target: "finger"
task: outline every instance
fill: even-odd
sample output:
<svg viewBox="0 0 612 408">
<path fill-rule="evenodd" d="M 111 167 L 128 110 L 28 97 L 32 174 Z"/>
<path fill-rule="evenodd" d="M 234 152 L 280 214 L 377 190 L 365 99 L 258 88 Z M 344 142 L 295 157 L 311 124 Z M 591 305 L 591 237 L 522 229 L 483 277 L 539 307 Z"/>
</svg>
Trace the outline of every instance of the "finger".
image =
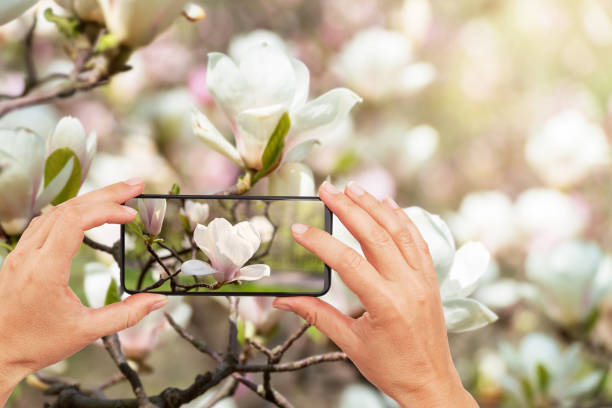
<svg viewBox="0 0 612 408">
<path fill-rule="evenodd" d="M 47 235 L 40 233 L 45 229 L 41 228 L 45 224 L 45 219 L 41 216 L 37 216 L 32 219 L 22 234 L 18 242 L 16 247 L 24 248 L 27 247 L 38 249 L 41 244 L 40 236 L 43 235 L 42 242 L 44 242 L 44 238 Z"/>
<path fill-rule="evenodd" d="M 281 310 L 293 312 L 318 329 L 333 341 L 339 347 L 345 351 L 354 349 L 358 339 L 352 329 L 353 319 L 343 314 L 334 307 L 318 298 L 310 297 L 288 297 L 284 298 L 276 298 L 273 303 L 274 307 Z"/>
<path fill-rule="evenodd" d="M 406 262 L 389 234 L 365 211 L 344 194 L 340 193 L 331 183 L 325 181 L 319 190 L 320 197 L 330 209 L 359 242 L 366 258 L 379 273 L 386 278 L 391 278 L 399 271 L 406 270 Z"/>
<path fill-rule="evenodd" d="M 98 309 L 90 309 L 90 319 L 88 319 L 88 331 L 93 334 L 93 338 L 99 338 L 125 329 L 134 326 L 148 314 L 153 311 L 162 308 L 168 304 L 168 297 L 163 295 L 142 293 L 133 295 L 122 301 L 108 305 Z"/>
<path fill-rule="evenodd" d="M 59 208 L 51 215 L 55 221 L 43 245 L 42 249 L 61 261 L 71 260 L 79 248 L 83 239 L 84 231 L 106 223 L 114 223 L 121 224 L 126 223 L 134 219 L 137 212 L 130 207 L 111 202 L 96 202 L 89 204 L 75 205 Z"/>
<path fill-rule="evenodd" d="M 376 307 L 376 287 L 381 278 L 375 269 L 368 262 L 364 257 L 354 250 L 333 237 L 328 233 L 319 229 L 300 224 L 296 224 L 292 228 L 293 237 L 298 243 L 308 250 L 316 255 L 333 269 L 337 271 L 342 280 L 347 286 L 352 291 L 357 295 L 366 308 Z"/>
<path fill-rule="evenodd" d="M 427 247 L 420 235 L 417 228 L 410 219 L 392 199 L 386 198 L 384 203 L 382 203 L 360 186 L 351 180 L 347 187 L 347 196 L 363 209 L 380 225 L 388 232 L 399 249 L 406 261 L 416 273 L 423 274 L 424 272 L 422 254 L 423 249 Z"/>
<path fill-rule="evenodd" d="M 100 189 L 96 190 L 90 192 L 74 198 L 62 204 L 61 206 L 69 206 L 102 201 L 109 201 L 121 204 L 137 196 L 143 192 L 144 186 L 144 182 L 139 178 L 133 178 L 126 181 L 113 184 Z"/>
</svg>

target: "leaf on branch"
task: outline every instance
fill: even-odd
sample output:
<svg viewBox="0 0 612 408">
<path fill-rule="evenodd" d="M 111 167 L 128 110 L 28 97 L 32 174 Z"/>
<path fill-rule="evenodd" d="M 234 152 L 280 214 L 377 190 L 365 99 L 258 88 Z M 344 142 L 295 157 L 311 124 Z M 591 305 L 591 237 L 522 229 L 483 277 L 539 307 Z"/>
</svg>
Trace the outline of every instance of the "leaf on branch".
<svg viewBox="0 0 612 408">
<path fill-rule="evenodd" d="M 147 241 L 148 239 L 142 232 L 142 231 L 139 225 L 134 221 L 133 221 L 126 224 L 125 223 L 125 228 L 128 232 L 137 236 L 143 240 L 143 241 Z"/>
<path fill-rule="evenodd" d="M 538 386 L 542 392 L 546 392 L 547 391 L 550 380 L 550 376 L 548 371 L 546 367 L 538 362 L 536 369 L 538 382 Z"/>
<path fill-rule="evenodd" d="M 262 168 L 253 177 L 252 184 L 254 184 L 274 170 L 280 163 L 285 145 L 285 140 L 291 125 L 289 114 L 286 111 L 281 117 L 267 144 L 262 157 Z"/>
<path fill-rule="evenodd" d="M 44 12 L 44 16 L 46 20 L 56 25 L 59 32 L 63 35 L 68 38 L 74 38 L 78 35 L 79 22 L 77 18 L 71 17 L 65 17 L 54 14 L 52 8 L 47 8 Z"/>
<path fill-rule="evenodd" d="M 78 158 L 72 149 L 68 148 L 61 148 L 54 151 L 46 160 L 44 174 L 44 184 L 46 188 L 51 182 L 61 171 L 71 158 L 73 159 L 74 165 L 70 176 L 63 189 L 52 201 L 55 206 L 76 196 L 80 188 L 81 180 L 81 166 Z"/>
<path fill-rule="evenodd" d="M 169 194 L 172 195 L 179 195 L 181 190 L 180 191 L 180 187 L 177 183 L 173 183 L 173 184 L 170 190 L 169 189 Z"/>
<path fill-rule="evenodd" d="M 121 301 L 119 289 L 115 280 L 116 279 L 111 279 L 111 281 L 106 294 L 105 301 L 104 305 L 108 305 L 119 302 Z"/>
</svg>

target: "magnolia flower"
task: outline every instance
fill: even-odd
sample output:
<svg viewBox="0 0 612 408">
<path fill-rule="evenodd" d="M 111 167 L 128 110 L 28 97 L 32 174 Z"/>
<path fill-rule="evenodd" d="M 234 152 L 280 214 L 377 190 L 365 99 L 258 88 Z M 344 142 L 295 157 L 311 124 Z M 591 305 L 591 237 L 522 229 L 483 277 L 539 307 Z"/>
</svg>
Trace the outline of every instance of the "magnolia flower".
<svg viewBox="0 0 612 408">
<path fill-rule="evenodd" d="M 69 116 L 61 119 L 58 123 L 54 131 L 48 139 L 48 152 L 51 153 L 60 148 L 70 148 L 76 155 L 79 161 L 81 172 L 81 182 L 83 182 L 87 175 L 92 161 L 97 149 L 97 136 L 94 131 L 87 135 L 82 124 L 78 119 Z"/>
<path fill-rule="evenodd" d="M 14 19 L 18 17 L 28 9 L 38 2 L 38 0 L 2 0 L 0 3 L 0 25 L 7 23 Z"/>
<path fill-rule="evenodd" d="M 259 264 L 244 266 L 247 262 L 257 251 L 261 242 L 260 236 L 254 226 L 248 221 L 241 222 L 233 226 L 230 222 L 222 218 L 216 218 L 210 222 L 208 226 L 198 224 L 194 232 L 194 242 L 207 256 L 210 263 L 197 260 L 190 260 L 183 263 L 181 268 L 182 272 L 188 275 L 212 275 L 216 281 L 221 283 L 245 280 L 257 280 L 270 275 L 269 265 Z"/>
<path fill-rule="evenodd" d="M 529 239 L 529 243 L 532 248 L 545 248 L 567 239 L 577 236 L 587 227 L 589 220 L 589 210 L 585 203 L 579 198 L 570 196 L 555 190 L 538 188 L 528 190 L 520 194 L 516 202 L 516 211 L 518 218 L 518 222 L 523 234 Z"/>
<path fill-rule="evenodd" d="M 274 233 L 275 228 L 268 218 L 264 216 L 253 216 L 249 221 L 258 233 L 260 237 L 261 243 L 266 243 L 272 240 Z"/>
<path fill-rule="evenodd" d="M 282 196 L 315 196 L 315 183 L 313 174 L 309 167 L 304 164 L 297 162 L 288 162 L 281 165 L 269 178 L 268 191 L 269 195 Z"/>
<path fill-rule="evenodd" d="M 208 219 L 210 211 L 209 205 L 206 203 L 202 203 L 191 200 L 186 200 L 185 203 L 184 208 L 181 209 L 181 214 L 183 214 L 187 219 L 191 228 L 194 229 L 197 224 L 203 223 Z"/>
<path fill-rule="evenodd" d="M 176 334 L 175 330 L 170 327 L 163 313 L 169 313 L 174 320 L 182 327 L 186 327 L 191 317 L 192 308 L 182 301 L 182 297 L 171 297 L 168 305 L 161 309 L 150 313 L 135 326 L 121 331 L 118 334 L 122 344 L 122 350 L 128 358 L 137 359 L 143 359 L 156 347 L 170 341 Z M 104 307 L 107 293 L 112 281 L 119 287 L 119 267 L 114 263 L 107 265 L 96 262 L 85 264 L 84 289 L 85 295 L 88 305 L 93 308 Z M 122 300 L 130 296 L 123 294 Z"/>
<path fill-rule="evenodd" d="M 92 21 L 99 23 L 104 23 L 104 16 L 97 0 L 55 0 L 56 3 L 62 7 L 70 11 L 81 20 Z"/>
<path fill-rule="evenodd" d="M 369 99 L 379 100 L 389 96 L 413 92 L 421 89 L 433 81 L 436 71 L 430 63 L 412 63 L 413 54 L 411 41 L 407 36 L 400 32 L 391 31 L 379 28 L 370 28 L 360 32 L 349 42 L 344 46 L 334 67 L 339 76 L 362 95 Z"/>
<path fill-rule="evenodd" d="M 188 18 L 200 19 L 204 17 L 203 9 L 184 0 L 107 0 L 98 0 L 107 27 L 119 42 L 131 47 L 140 47 L 148 44 L 159 34 L 165 30 L 184 12 Z"/>
<path fill-rule="evenodd" d="M 45 158 L 44 140 L 38 134 L 26 129 L 9 130 L 0 128 L 0 189 L 3 193 L 3 197 L 0 201 L 0 223 L 6 232 L 10 234 L 20 233 L 27 225 L 31 218 L 54 199 L 63 189 L 71 176 L 74 165 L 74 159 L 69 159 L 58 174 L 43 188 L 42 187 Z"/>
<path fill-rule="evenodd" d="M 137 201 L 139 215 L 144 227 L 145 232 L 146 232 L 152 236 L 157 236 L 161 231 L 166 211 L 167 203 L 165 199 L 153 199 L 149 198 L 145 199 L 139 198 Z"/>
<path fill-rule="evenodd" d="M 576 343 L 562 351 L 557 343 L 545 334 L 539 333 L 530 333 L 522 339 L 517 350 L 506 342 L 500 343 L 499 350 L 507 369 L 507 374 L 501 377 L 501 385 L 508 395 L 520 406 L 546 406 L 550 404 L 562 406 L 573 406 L 575 401 L 580 397 L 594 390 L 604 375 L 604 371 L 597 371 L 584 375 L 580 359 L 580 345 Z"/>
<path fill-rule="evenodd" d="M 287 139 L 288 150 L 300 144 L 298 133 L 323 127 L 334 126 L 345 117 L 356 103 L 360 102 L 361 98 L 348 89 L 336 88 L 307 103 L 309 88 L 309 70 L 303 63 L 286 55 L 281 49 L 262 43 L 251 48 L 240 60 L 235 62 L 223 53 L 209 53 L 207 81 L 209 91 L 215 101 L 225 112 L 230 119 L 236 142 L 236 146 L 230 143 L 201 112 L 193 111 L 193 127 L 195 134 L 213 149 L 225 155 L 242 168 L 259 170 L 263 167 L 262 155 L 274 130 L 283 114 L 288 113 L 291 121 L 291 129 Z M 312 147 L 312 142 L 307 140 L 308 146 Z"/>
<path fill-rule="evenodd" d="M 269 45 L 285 52 L 289 51 L 285 41 L 276 33 L 272 31 L 262 29 L 258 29 L 248 33 L 235 36 L 231 41 L 228 47 L 229 55 L 234 61 L 239 61 L 246 56 L 251 49 L 265 43 Z"/>
<path fill-rule="evenodd" d="M 481 191 L 468 194 L 463 198 L 458 212 L 449 217 L 449 223 L 452 230 L 460 241 L 477 240 L 483 242 L 491 252 L 495 252 L 508 246 L 518 238 L 517 218 L 514 205 L 508 196 L 498 191 Z"/>
<path fill-rule="evenodd" d="M 455 248 L 455 242 L 448 227 L 439 216 L 433 215 L 418 207 L 410 207 L 404 210 L 416 226 L 428 245 L 433 262 L 442 300 L 447 329 L 451 332 L 458 332 L 478 329 L 498 319 L 496 314 L 478 301 L 467 298 L 476 289 L 478 282 L 485 273 L 490 260 L 489 253 L 481 243 L 471 242 L 466 243 L 457 250 Z"/>
<path fill-rule="evenodd" d="M 527 278 L 537 286 L 539 290 L 532 300 L 554 319 L 568 325 L 579 323 L 590 317 L 591 313 L 597 308 L 602 298 L 609 292 L 612 285 L 612 271 L 598 245 L 592 242 L 573 240 L 558 244 L 548 250 L 532 250 L 528 255 L 525 266 Z"/>
<path fill-rule="evenodd" d="M 525 147 L 526 159 L 538 174 L 548 183 L 553 186 L 567 186 L 577 183 L 591 173 L 594 169 L 610 164 L 611 150 L 604 131 L 599 124 L 590 122 L 580 111 L 569 110 L 560 113 L 547 120 L 541 129 L 531 135 Z"/>
</svg>

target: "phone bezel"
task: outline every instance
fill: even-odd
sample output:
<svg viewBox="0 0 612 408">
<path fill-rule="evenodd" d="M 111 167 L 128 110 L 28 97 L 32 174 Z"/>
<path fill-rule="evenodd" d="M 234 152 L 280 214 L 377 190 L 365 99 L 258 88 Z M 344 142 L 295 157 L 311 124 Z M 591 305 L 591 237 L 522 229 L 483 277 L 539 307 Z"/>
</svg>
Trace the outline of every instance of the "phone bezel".
<svg viewBox="0 0 612 408">
<path fill-rule="evenodd" d="M 324 262 L 324 289 L 320 292 L 193 292 L 181 293 L 164 291 L 162 292 L 148 292 L 140 290 L 128 290 L 125 285 L 125 225 L 121 223 L 120 252 L 120 268 L 121 290 L 126 293 L 130 294 L 145 293 L 151 293 L 175 296 L 252 296 L 275 297 L 309 296 L 316 297 L 322 296 L 329 291 L 331 282 L 331 268 Z M 134 198 L 155 199 L 155 198 L 172 199 L 198 199 L 217 200 L 221 199 L 228 200 L 256 200 L 279 201 L 321 201 L 318 197 L 302 196 L 253 196 L 231 195 L 180 195 L 158 194 L 142 194 Z M 330 209 L 324 204 L 325 213 L 324 218 L 325 229 L 329 234 L 333 234 L 333 215 Z"/>
</svg>

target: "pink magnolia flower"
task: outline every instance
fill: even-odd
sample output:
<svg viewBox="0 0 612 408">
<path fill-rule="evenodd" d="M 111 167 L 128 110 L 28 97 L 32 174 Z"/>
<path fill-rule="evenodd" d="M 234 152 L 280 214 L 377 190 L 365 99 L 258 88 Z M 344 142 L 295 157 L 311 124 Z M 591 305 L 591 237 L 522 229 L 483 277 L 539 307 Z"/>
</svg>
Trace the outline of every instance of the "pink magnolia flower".
<svg viewBox="0 0 612 408">
<path fill-rule="evenodd" d="M 155 236 L 159 234 L 161 231 L 166 211 L 166 199 L 138 199 L 138 209 L 139 215 L 144 225 L 145 231 L 151 235 Z"/>
</svg>

